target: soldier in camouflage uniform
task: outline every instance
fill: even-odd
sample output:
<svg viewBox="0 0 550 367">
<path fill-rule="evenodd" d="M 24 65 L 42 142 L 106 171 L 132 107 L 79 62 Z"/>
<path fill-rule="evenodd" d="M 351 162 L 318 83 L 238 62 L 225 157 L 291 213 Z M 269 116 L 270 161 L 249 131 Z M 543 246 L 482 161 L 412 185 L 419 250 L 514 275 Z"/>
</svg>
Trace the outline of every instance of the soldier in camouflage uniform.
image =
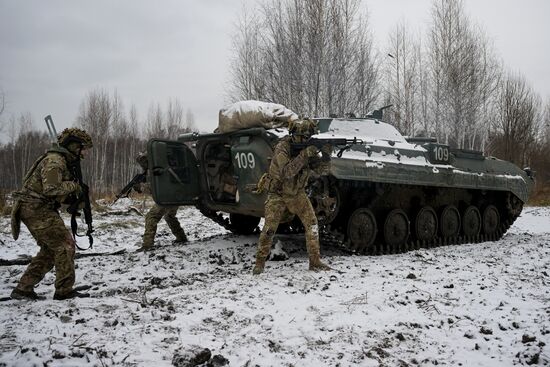
<svg viewBox="0 0 550 367">
<path fill-rule="evenodd" d="M 146 251 L 151 250 L 153 246 L 158 224 L 163 217 L 176 238 L 175 243 L 185 243 L 188 241 L 185 233 L 176 216 L 178 208 L 178 206 L 162 206 L 155 203 L 145 216 L 145 231 L 143 237 L 143 242 L 139 251 Z M 140 153 L 136 159 L 137 162 L 146 172 L 148 168 L 147 155 L 144 153 Z"/>
<path fill-rule="evenodd" d="M 273 237 L 283 216 L 289 212 L 299 217 L 305 229 L 306 243 L 309 259 L 309 269 L 314 271 L 323 270 L 330 270 L 330 268 L 320 260 L 319 236 L 318 222 L 314 210 L 305 190 L 309 178 L 312 173 L 321 174 L 328 174 L 331 146 L 322 147 L 323 161 L 319 157 L 319 150 L 314 146 L 310 146 L 302 150 L 295 158 L 291 158 L 291 142 L 298 143 L 305 141 L 315 132 L 316 126 L 315 122 L 310 120 L 291 122 L 289 126 L 290 136 L 285 137 L 276 145 L 265 183 L 267 183 L 268 196 L 265 205 L 265 222 L 259 240 L 253 274 L 259 274 L 263 272 L 266 260 L 271 249 Z"/>
<path fill-rule="evenodd" d="M 54 299 L 59 300 L 77 297 L 86 297 L 90 295 L 72 289 L 75 282 L 75 267 L 74 263 L 75 247 L 75 241 L 60 216 L 58 210 L 62 203 L 66 203 L 69 196 L 81 194 L 82 189 L 71 173 L 71 165 L 84 157 L 86 150 L 92 148 L 92 139 L 85 131 L 75 128 L 70 128 L 63 131 L 58 137 L 58 145 L 55 145 L 35 162 L 24 178 L 22 190 L 15 192 L 13 196 L 16 200 L 12 214 L 12 230 L 14 239 L 18 238 L 21 220 L 24 223 L 41 248 L 27 268 L 11 295 L 15 299 L 39 299 L 33 287 L 40 282 L 47 273 L 55 267 L 55 290 Z"/>
</svg>

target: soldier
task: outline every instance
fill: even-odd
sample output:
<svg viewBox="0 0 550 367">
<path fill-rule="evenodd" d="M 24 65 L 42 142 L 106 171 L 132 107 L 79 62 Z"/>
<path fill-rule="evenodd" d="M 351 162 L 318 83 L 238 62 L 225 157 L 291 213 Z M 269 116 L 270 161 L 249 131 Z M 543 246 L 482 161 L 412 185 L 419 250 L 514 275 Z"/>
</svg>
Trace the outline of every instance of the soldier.
<svg viewBox="0 0 550 367">
<path fill-rule="evenodd" d="M 178 208 L 178 206 L 162 206 L 155 203 L 145 216 L 145 231 L 143 237 L 143 242 L 141 248 L 137 251 L 146 251 L 151 250 L 153 246 L 158 224 L 161 219 L 164 218 L 170 229 L 176 238 L 175 243 L 186 243 L 188 240 L 185 233 L 176 216 Z M 146 172 L 148 168 L 147 155 L 144 153 L 140 153 L 136 159 L 137 162 Z"/>
<path fill-rule="evenodd" d="M 62 203 L 65 203 L 70 195 L 77 196 L 82 192 L 82 188 L 75 180 L 70 168 L 76 161 L 84 158 L 87 151 L 93 146 L 91 137 L 83 130 L 76 128 L 70 128 L 65 130 L 57 137 L 58 145 L 49 150 L 35 162 L 24 178 L 22 190 L 15 192 L 14 197 L 16 201 L 12 214 L 12 228 L 14 239 L 18 238 L 21 220 L 24 223 L 40 247 L 39 251 L 30 263 L 15 289 L 11 292 L 11 297 L 15 299 L 37 299 L 41 298 L 34 292 L 34 286 L 40 282 L 47 273 L 55 267 L 56 274 L 54 300 L 62 300 L 77 297 L 89 297 L 88 293 L 81 293 L 72 288 L 75 282 L 75 270 L 74 259 L 76 243 L 66 227 L 58 211 Z"/>
<path fill-rule="evenodd" d="M 330 159 L 331 146 L 323 147 L 323 162 L 319 165 L 318 149 L 314 146 L 309 146 L 301 151 L 295 158 L 291 157 L 291 143 L 300 143 L 309 139 L 316 129 L 316 123 L 311 120 L 290 122 L 289 128 L 290 136 L 282 138 L 276 146 L 266 179 L 268 195 L 265 205 L 265 222 L 259 240 L 253 274 L 259 274 L 263 272 L 266 260 L 271 248 L 273 237 L 283 216 L 287 211 L 298 216 L 305 227 L 306 243 L 309 259 L 309 269 L 314 271 L 323 270 L 330 270 L 329 266 L 320 261 L 320 256 L 318 223 L 314 210 L 305 190 L 309 178 L 313 171 L 319 174 L 328 173 L 328 167 Z M 314 161 L 318 167 L 312 169 Z"/>
</svg>

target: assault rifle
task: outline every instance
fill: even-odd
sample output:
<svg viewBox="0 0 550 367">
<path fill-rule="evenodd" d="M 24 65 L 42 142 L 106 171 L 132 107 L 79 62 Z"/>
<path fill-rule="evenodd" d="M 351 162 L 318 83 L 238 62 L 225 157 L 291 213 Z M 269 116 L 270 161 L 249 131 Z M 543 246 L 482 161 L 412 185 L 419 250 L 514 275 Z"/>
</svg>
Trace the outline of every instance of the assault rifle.
<svg viewBox="0 0 550 367">
<path fill-rule="evenodd" d="M 84 214 L 85 223 L 87 224 L 87 230 L 85 235 L 88 237 L 90 250 L 93 246 L 93 239 L 92 235 L 93 231 L 91 205 L 89 197 L 89 188 L 83 181 L 80 158 L 78 156 L 74 163 L 70 164 L 68 167 L 74 178 L 80 186 L 82 191 L 77 195 L 73 194 L 69 195 L 68 201 L 70 202 L 67 212 L 71 215 L 71 229 L 73 238 L 84 236 L 78 234 L 78 227 L 76 217 L 80 216 L 80 208 L 83 204 L 82 210 Z M 47 125 L 52 140 L 59 146 L 57 143 L 57 135 L 51 115 L 47 115 L 44 119 Z M 77 245 L 76 245 L 80 250 L 84 250 Z"/>
<path fill-rule="evenodd" d="M 351 148 L 352 145 L 363 144 L 363 140 L 354 137 L 353 139 L 339 138 L 312 138 L 302 143 L 291 143 L 291 156 L 294 157 L 298 155 L 302 150 L 312 145 L 320 149 L 328 144 L 334 147 L 340 147 L 336 157 L 341 157 L 343 152 Z"/>
<path fill-rule="evenodd" d="M 117 194 L 115 200 L 110 204 L 112 205 L 113 204 L 121 198 L 124 197 L 128 197 L 128 196 L 132 190 L 140 191 L 136 189 L 136 186 L 142 183 L 146 182 L 146 172 L 136 174 L 128 184 Z"/>
</svg>

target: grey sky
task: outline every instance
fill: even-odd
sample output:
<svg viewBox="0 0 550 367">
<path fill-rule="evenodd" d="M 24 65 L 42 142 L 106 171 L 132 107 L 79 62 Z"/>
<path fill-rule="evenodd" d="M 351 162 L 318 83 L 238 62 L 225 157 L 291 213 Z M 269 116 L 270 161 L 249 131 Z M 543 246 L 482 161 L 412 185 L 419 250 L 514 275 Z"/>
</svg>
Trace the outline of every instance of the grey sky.
<svg viewBox="0 0 550 367">
<path fill-rule="evenodd" d="M 212 131 L 217 124 L 217 112 L 226 102 L 225 91 L 229 77 L 229 60 L 232 55 L 231 38 L 234 25 L 243 9 L 243 0 L 147 1 L 143 0 L 49 1 L 22 1 L 0 0 L 0 87 L 6 95 L 7 105 L 2 119 L 28 111 L 33 115 L 36 125 L 41 126 L 43 116 L 51 113 L 60 128 L 71 125 L 76 117 L 80 103 L 88 91 L 98 87 L 105 88 L 110 94 L 116 88 L 127 109 L 135 103 L 140 117 L 143 121 L 151 102 L 160 102 L 163 107 L 171 96 L 177 98 L 195 114 L 197 126 L 204 131 Z M 544 99 L 550 97 L 550 75 L 546 69 L 550 64 L 550 27 L 546 18 L 550 13 L 550 0 L 465 0 L 466 10 L 488 33 L 507 66 L 524 74 Z M 420 32 L 424 32 L 430 15 L 431 0 L 372 0 L 362 2 L 369 9 L 371 24 L 377 45 L 382 51 L 390 29 L 399 21 L 405 21 Z M 245 4 L 250 7 L 255 1 L 247 0 Z"/>
</svg>

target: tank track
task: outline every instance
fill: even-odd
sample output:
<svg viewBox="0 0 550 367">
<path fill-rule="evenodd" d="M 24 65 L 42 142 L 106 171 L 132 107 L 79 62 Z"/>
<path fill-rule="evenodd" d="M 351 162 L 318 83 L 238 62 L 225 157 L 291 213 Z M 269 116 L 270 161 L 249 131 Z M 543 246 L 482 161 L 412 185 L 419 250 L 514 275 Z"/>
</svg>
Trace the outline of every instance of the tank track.
<svg viewBox="0 0 550 367">
<path fill-rule="evenodd" d="M 502 238 L 507 231 L 517 218 L 517 215 L 510 215 L 506 220 L 502 222 L 497 230 L 492 235 L 480 234 L 472 237 L 460 236 L 446 238 L 436 237 L 431 241 L 424 241 L 409 239 L 404 245 L 396 247 L 391 247 L 378 241 L 375 244 L 373 251 L 363 253 L 354 251 L 349 240 L 344 233 L 328 225 L 320 227 L 320 236 L 321 244 L 338 247 L 352 254 L 365 255 L 383 255 L 403 253 L 410 251 L 417 250 L 421 248 L 432 248 L 453 245 L 457 245 L 469 243 L 478 243 L 492 241 L 497 241 Z"/>
<path fill-rule="evenodd" d="M 404 245 L 396 247 L 391 247 L 383 243 L 377 242 L 373 251 L 363 253 L 354 251 L 349 240 L 344 233 L 329 225 L 320 225 L 320 241 L 322 246 L 334 246 L 351 254 L 366 255 L 383 255 L 403 253 L 424 248 L 432 248 L 453 245 L 471 243 L 478 243 L 490 241 L 497 241 L 501 239 L 519 215 L 509 214 L 507 219 L 502 221 L 498 229 L 492 235 L 480 234 L 472 237 L 460 236 L 447 238 L 437 237 L 432 241 L 424 241 L 409 239 Z M 210 210 L 200 205 L 199 209 L 202 215 L 210 219 L 228 231 L 234 232 L 235 230 L 228 217 L 218 212 Z M 289 234 L 297 234 L 303 232 L 303 228 L 291 226 L 282 226 L 278 233 Z M 260 229 L 258 226 L 253 233 L 260 233 Z"/>
</svg>

